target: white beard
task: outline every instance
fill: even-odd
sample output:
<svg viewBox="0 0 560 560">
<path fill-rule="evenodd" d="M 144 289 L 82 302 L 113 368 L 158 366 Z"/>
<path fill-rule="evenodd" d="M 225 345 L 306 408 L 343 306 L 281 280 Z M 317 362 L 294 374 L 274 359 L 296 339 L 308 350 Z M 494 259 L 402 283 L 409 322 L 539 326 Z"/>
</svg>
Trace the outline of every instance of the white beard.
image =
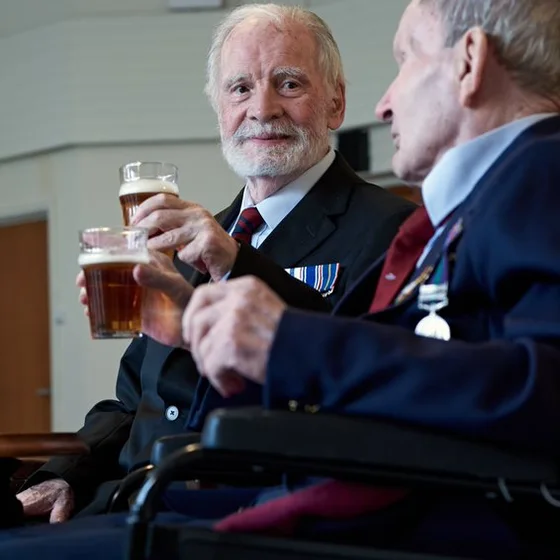
<svg viewBox="0 0 560 560">
<path fill-rule="evenodd" d="M 243 123 L 233 136 L 227 139 L 222 139 L 222 152 L 227 163 L 236 174 L 242 178 L 255 177 L 274 177 L 291 175 L 299 171 L 303 172 L 319 161 L 323 155 L 328 145 L 328 137 L 322 138 L 306 129 L 290 125 L 281 125 L 268 123 L 264 125 L 256 125 Z M 289 141 L 281 145 L 262 147 L 256 156 L 248 156 L 245 152 L 245 140 L 252 137 L 266 134 L 276 134 L 290 137 Z"/>
</svg>

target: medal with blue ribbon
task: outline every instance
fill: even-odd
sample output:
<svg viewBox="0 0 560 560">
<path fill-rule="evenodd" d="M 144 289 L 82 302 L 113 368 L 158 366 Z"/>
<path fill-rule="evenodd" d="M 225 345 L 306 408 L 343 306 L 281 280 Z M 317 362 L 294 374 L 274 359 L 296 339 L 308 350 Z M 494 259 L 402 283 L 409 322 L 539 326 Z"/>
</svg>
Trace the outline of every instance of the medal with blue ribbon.
<svg viewBox="0 0 560 560">
<path fill-rule="evenodd" d="M 463 231 L 463 221 L 460 217 L 443 235 L 445 240 L 442 249 L 442 256 L 430 278 L 430 283 L 424 283 L 419 286 L 418 303 L 418 309 L 428 311 L 428 315 L 420 320 L 415 329 L 416 335 L 447 341 L 451 339 L 451 329 L 446 320 L 437 313 L 449 305 L 448 293 L 449 285 L 449 251 L 450 247 Z"/>
</svg>

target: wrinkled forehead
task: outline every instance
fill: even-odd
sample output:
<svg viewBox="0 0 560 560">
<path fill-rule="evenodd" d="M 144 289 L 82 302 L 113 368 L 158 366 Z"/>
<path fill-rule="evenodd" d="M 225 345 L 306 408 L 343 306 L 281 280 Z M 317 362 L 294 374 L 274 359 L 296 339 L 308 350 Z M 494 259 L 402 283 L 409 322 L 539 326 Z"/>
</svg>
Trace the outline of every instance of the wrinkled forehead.
<svg viewBox="0 0 560 560">
<path fill-rule="evenodd" d="M 222 79 L 227 79 L 231 74 L 244 73 L 264 75 L 271 75 L 279 69 L 296 68 L 307 74 L 318 72 L 318 50 L 315 38 L 308 28 L 296 22 L 287 22 L 280 26 L 270 22 L 259 20 L 249 20 L 241 23 L 234 28 L 226 40 L 223 46 L 220 59 L 220 74 Z"/>
<path fill-rule="evenodd" d="M 301 23 L 293 21 L 285 21 L 278 24 L 274 22 L 255 18 L 249 18 L 235 26 L 225 41 L 222 50 L 222 54 L 234 50 L 238 52 L 261 51 L 295 54 L 310 59 L 314 58 L 318 46 L 311 30 Z"/>
</svg>

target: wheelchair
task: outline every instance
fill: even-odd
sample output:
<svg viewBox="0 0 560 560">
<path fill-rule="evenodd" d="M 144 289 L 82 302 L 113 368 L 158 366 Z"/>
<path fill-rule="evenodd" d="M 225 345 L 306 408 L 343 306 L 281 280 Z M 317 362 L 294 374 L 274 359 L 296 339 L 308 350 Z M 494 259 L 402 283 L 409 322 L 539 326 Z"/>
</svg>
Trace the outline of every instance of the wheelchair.
<svg viewBox="0 0 560 560">
<path fill-rule="evenodd" d="M 201 433 L 164 437 L 153 446 L 152 465 L 126 478 L 114 502 L 124 501 L 124 494 L 140 486 L 128 516 L 128 560 L 160 558 L 199 560 L 237 559 L 250 560 L 279 560 L 287 555 L 294 560 L 466 560 L 469 556 L 453 556 L 351 544 L 245 534 L 220 533 L 188 526 L 166 525 L 157 522 L 156 516 L 163 493 L 172 482 L 198 479 L 217 484 L 236 485 L 272 483 L 286 476 L 317 476 L 380 486 L 395 486 L 424 491 L 480 498 L 498 506 L 505 514 L 519 538 L 522 558 L 533 559 L 560 558 L 560 542 L 556 535 L 560 526 L 560 490 L 557 458 L 537 455 L 529 451 L 497 446 L 494 442 L 476 440 L 380 420 L 249 408 L 215 410 L 210 414 Z"/>
</svg>

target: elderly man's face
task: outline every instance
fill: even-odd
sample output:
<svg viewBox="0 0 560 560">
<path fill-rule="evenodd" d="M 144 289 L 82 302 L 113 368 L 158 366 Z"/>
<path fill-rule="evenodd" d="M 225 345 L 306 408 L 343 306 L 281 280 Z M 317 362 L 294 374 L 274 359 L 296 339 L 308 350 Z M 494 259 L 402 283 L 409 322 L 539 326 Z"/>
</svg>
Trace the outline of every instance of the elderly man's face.
<svg viewBox="0 0 560 560">
<path fill-rule="evenodd" d="M 314 39 L 306 28 L 298 24 L 280 30 L 272 24 L 250 20 L 239 25 L 225 41 L 221 56 L 218 101 L 218 111 L 223 152 L 226 159 L 235 172 L 242 177 L 285 176 L 302 172 L 320 160 L 328 151 L 329 129 L 339 128 L 344 112 L 343 90 L 327 87 L 319 68 L 317 49 Z"/>
<path fill-rule="evenodd" d="M 396 149 L 393 159 L 393 167 L 397 176 L 413 183 L 420 183 L 445 151 L 454 145 L 461 116 L 461 107 L 454 63 L 453 49 L 445 48 L 445 33 L 443 25 L 435 12 L 428 7 L 422 6 L 415 0 L 409 6 L 402 17 L 394 42 L 394 55 L 399 67 L 398 75 L 388 89 L 376 108 L 377 117 L 391 124 L 393 141 Z"/>
</svg>

